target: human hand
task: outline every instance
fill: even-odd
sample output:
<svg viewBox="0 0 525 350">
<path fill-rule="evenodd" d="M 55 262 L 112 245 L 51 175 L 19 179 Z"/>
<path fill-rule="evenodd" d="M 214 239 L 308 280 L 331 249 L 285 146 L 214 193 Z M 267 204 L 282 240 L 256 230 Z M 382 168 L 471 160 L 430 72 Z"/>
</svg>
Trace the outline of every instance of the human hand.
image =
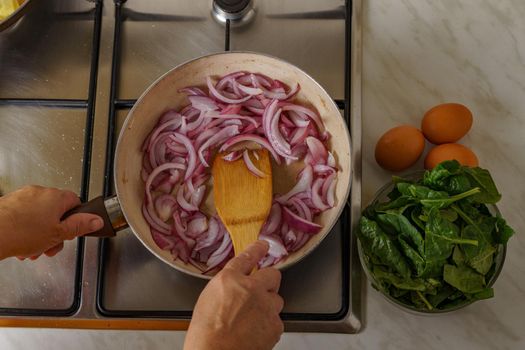
<svg viewBox="0 0 525 350">
<path fill-rule="evenodd" d="M 279 314 L 284 305 L 284 300 L 277 294 L 282 276 L 276 268 L 264 268 L 250 275 L 259 260 L 264 257 L 268 249 L 268 243 L 262 240 L 252 244 L 242 253 L 228 262 L 224 268 L 210 281 L 198 299 L 186 337 L 184 350 L 205 350 L 212 349 L 216 350 L 231 349 L 242 350 L 246 349 L 257 350 L 264 350 L 271 349 L 279 340 L 284 329 Z"/>
<path fill-rule="evenodd" d="M 0 260 L 9 257 L 16 256 L 20 258 L 30 257 L 35 259 L 42 254 L 53 256 L 62 250 L 65 240 L 70 240 L 82 235 L 101 229 L 104 225 L 102 220 L 98 215 L 84 213 L 71 215 L 61 222 L 61 218 L 65 212 L 79 205 L 80 201 L 76 194 L 70 191 L 36 186 L 26 186 L 0 198 Z"/>
</svg>

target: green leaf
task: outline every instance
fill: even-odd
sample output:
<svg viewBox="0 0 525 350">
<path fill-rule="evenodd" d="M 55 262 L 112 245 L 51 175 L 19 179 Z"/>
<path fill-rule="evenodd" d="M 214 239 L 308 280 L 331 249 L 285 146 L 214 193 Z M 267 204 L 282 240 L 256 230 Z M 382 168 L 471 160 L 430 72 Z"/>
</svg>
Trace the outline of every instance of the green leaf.
<svg viewBox="0 0 525 350">
<path fill-rule="evenodd" d="M 435 207 L 441 209 L 449 206 L 453 203 L 460 200 L 476 194 L 480 192 L 480 189 L 476 187 L 469 190 L 465 192 L 452 196 L 446 198 L 428 199 L 421 199 L 420 202 L 423 206 L 428 207 Z"/>
<path fill-rule="evenodd" d="M 399 235 L 406 238 L 412 242 L 419 252 L 420 254 L 424 254 L 424 242 L 422 237 L 418 230 L 416 229 L 404 215 L 398 213 L 387 212 L 387 213 L 378 215 L 377 218 L 379 222 L 388 227 L 394 231 Z"/>
<path fill-rule="evenodd" d="M 393 285 L 398 289 L 418 291 L 425 291 L 427 288 L 424 281 L 420 279 L 403 278 L 396 275 L 383 269 L 378 267 L 374 267 L 372 271 L 373 274 L 377 280 Z"/>
<path fill-rule="evenodd" d="M 476 245 L 479 243 L 475 240 L 458 238 L 459 230 L 456 225 L 442 218 L 438 209 L 436 208 L 430 208 L 427 212 L 428 220 L 425 231 L 425 256 L 427 261 L 441 261 L 446 259 L 451 255 L 454 244 L 467 244 Z"/>
<path fill-rule="evenodd" d="M 401 249 L 405 256 L 409 259 L 416 270 L 416 275 L 421 277 L 425 271 L 425 265 L 426 267 L 425 261 L 422 256 L 407 243 L 402 237 L 398 237 L 398 239 Z"/>
<path fill-rule="evenodd" d="M 478 272 L 483 275 L 487 274 L 493 263 L 493 257 L 496 250 L 496 246 L 492 244 L 491 228 L 483 223 L 477 226 L 470 225 L 465 226 L 462 230 L 461 237 L 468 239 L 476 239 L 478 242 L 478 246 L 469 246 L 467 245 L 463 246 L 466 264 L 473 268 Z"/>
<path fill-rule="evenodd" d="M 484 276 L 476 272 L 470 268 L 466 266 L 456 267 L 456 266 L 448 264 L 444 266 L 444 272 L 443 277 L 446 282 L 464 293 L 475 293 L 483 291 L 485 288 L 485 283 Z"/>
<path fill-rule="evenodd" d="M 420 185 L 407 183 L 397 183 L 397 188 L 402 195 L 413 198 L 418 200 L 429 199 L 445 199 L 449 197 L 447 193 L 442 191 L 437 191 L 433 190 L 428 187 Z"/>
<path fill-rule="evenodd" d="M 430 171 L 425 172 L 423 179 L 423 184 L 435 190 L 445 191 L 451 194 L 457 194 L 465 192 L 471 189 L 472 187 L 468 177 L 463 174 L 464 170 L 457 161 L 454 160 L 450 161 L 445 161 L 439 164 Z"/>
<path fill-rule="evenodd" d="M 429 295 L 427 299 L 428 299 L 429 303 L 435 308 L 436 308 L 451 295 L 457 290 L 448 285 L 446 285 L 438 291 L 435 295 Z"/>
<path fill-rule="evenodd" d="M 496 217 L 495 228 L 493 232 L 493 238 L 496 243 L 504 244 L 508 244 L 507 243 L 510 238 L 514 233 L 514 230 L 508 225 L 504 219 L 500 217 Z"/>
<path fill-rule="evenodd" d="M 457 220 L 458 216 L 457 212 L 451 209 L 444 209 L 440 210 L 440 215 L 445 219 L 451 222 L 455 222 Z"/>
<path fill-rule="evenodd" d="M 465 264 L 465 255 L 462 251 L 459 245 L 458 245 L 454 247 L 452 257 L 453 262 L 457 265 L 455 266 L 461 266 Z"/>
<path fill-rule="evenodd" d="M 494 297 L 494 292 L 493 288 L 486 288 L 481 291 L 476 293 L 475 293 L 470 296 L 471 299 L 479 300 L 488 299 Z"/>
<path fill-rule="evenodd" d="M 396 270 L 402 277 L 409 277 L 411 273 L 410 268 L 407 262 L 393 242 L 381 229 L 375 221 L 370 220 L 363 216 L 360 221 L 359 230 L 356 231 L 361 241 L 363 249 L 370 255 L 374 255 L 384 264 Z"/>
<path fill-rule="evenodd" d="M 498 191 L 494 182 L 488 170 L 477 167 L 474 168 L 464 167 L 464 171 L 469 178 L 469 180 L 471 183 L 472 187 L 479 187 L 481 192 L 472 197 L 473 200 L 479 203 L 488 203 L 492 204 L 496 203 L 501 199 L 501 195 Z"/>
</svg>

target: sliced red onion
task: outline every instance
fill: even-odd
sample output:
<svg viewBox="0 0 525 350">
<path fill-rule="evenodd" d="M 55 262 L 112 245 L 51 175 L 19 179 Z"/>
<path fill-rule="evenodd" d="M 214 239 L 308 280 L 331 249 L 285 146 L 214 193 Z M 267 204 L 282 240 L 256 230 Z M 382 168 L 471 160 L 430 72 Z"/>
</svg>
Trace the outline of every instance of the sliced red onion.
<svg viewBox="0 0 525 350">
<path fill-rule="evenodd" d="M 237 88 L 246 94 L 249 95 L 258 95 L 264 93 L 262 92 L 264 91 L 259 88 L 254 88 L 243 85 L 236 82 L 236 86 L 239 87 Z"/>
<path fill-rule="evenodd" d="M 322 142 L 315 138 L 310 136 L 306 138 L 306 143 L 312 156 L 313 162 L 316 164 L 326 164 L 327 159 L 328 155 L 327 151 Z"/>
<path fill-rule="evenodd" d="M 243 159 L 248 169 L 256 176 L 262 178 L 268 176 L 268 174 L 264 173 L 264 172 L 257 168 L 250 158 L 248 150 L 244 150 L 243 155 Z"/>
<path fill-rule="evenodd" d="M 234 72 L 226 75 L 222 77 L 219 81 L 216 86 L 217 89 L 224 89 L 227 84 L 232 84 L 232 82 L 241 77 L 247 75 L 247 73 L 245 72 L 240 71 L 238 72 Z"/>
<path fill-rule="evenodd" d="M 206 115 L 207 117 L 221 119 L 232 119 L 245 120 L 253 124 L 257 127 L 258 125 L 257 121 L 251 117 L 238 115 L 239 114 L 223 114 L 215 112 L 208 112 Z"/>
<path fill-rule="evenodd" d="M 172 195 L 166 194 L 158 196 L 155 200 L 155 208 L 158 215 L 161 220 L 165 222 L 170 219 L 176 207 L 177 203 L 175 199 Z"/>
<path fill-rule="evenodd" d="M 184 195 L 185 190 L 185 186 L 183 185 L 178 188 L 176 199 L 178 204 L 185 210 L 189 212 L 198 211 L 199 208 L 195 205 L 187 201 Z"/>
<path fill-rule="evenodd" d="M 242 157 L 243 155 L 241 152 L 237 151 L 233 151 L 222 157 L 224 160 L 229 161 L 229 162 L 234 161 Z"/>
<path fill-rule="evenodd" d="M 163 250 L 170 250 L 174 247 L 175 243 L 175 240 L 173 236 L 167 236 L 153 229 L 151 231 L 152 237 L 155 243 Z"/>
<path fill-rule="evenodd" d="M 208 220 L 199 210 L 206 192 L 206 182 L 209 178 L 208 162 L 216 147 L 223 151 L 241 142 L 254 142 L 270 151 L 277 164 L 283 156 L 287 164 L 304 157 L 305 168 L 298 174 L 296 185 L 287 193 L 276 197 L 268 218 L 261 231 L 260 238 L 270 240 L 270 253 L 259 262 L 259 266 L 270 266 L 278 263 L 290 252 L 297 251 L 306 244 L 311 234 L 319 231 L 321 227 L 314 222 L 314 215 L 335 205 L 336 160 L 323 143 L 329 137 L 317 113 L 303 106 L 287 102 L 300 88 L 298 83 L 290 89 L 281 81 L 272 79 L 259 73 L 233 72 L 221 78 L 215 87 L 208 76 L 207 81 L 209 95 L 197 87 L 190 87 L 180 90 L 188 95 L 190 103 L 178 112 L 171 110 L 163 114 L 143 145 L 144 154 L 141 175 L 146 184 L 143 214 L 151 228 L 154 241 L 162 249 L 171 251 L 174 259 L 180 259 L 207 273 L 221 268 L 233 255 L 233 247 L 229 236 L 221 222 L 213 217 Z M 242 156 L 249 170 L 259 176 L 266 176 L 255 165 L 248 150 L 231 152 L 222 158 L 235 160 Z M 170 194 L 178 186 L 175 197 Z"/>
<path fill-rule="evenodd" d="M 197 237 L 208 229 L 208 222 L 207 217 L 200 213 L 197 213 L 200 215 L 195 215 L 193 219 L 189 222 L 187 228 L 188 236 L 189 236 L 193 238 L 197 238 Z"/>
<path fill-rule="evenodd" d="M 276 202 L 276 203 L 273 204 L 271 208 L 270 213 L 262 229 L 261 228 L 261 233 L 270 234 L 274 233 L 279 227 L 281 223 L 281 219 L 282 213 L 280 204 Z"/>
<path fill-rule="evenodd" d="M 312 212 L 309 207 L 305 204 L 303 200 L 299 199 L 297 196 L 293 196 L 295 197 L 290 198 L 289 203 L 290 204 L 294 206 L 299 216 L 309 221 L 312 221 L 313 216 Z"/>
<path fill-rule="evenodd" d="M 205 96 L 199 96 L 195 95 L 193 96 L 188 96 L 189 101 L 190 101 L 192 106 L 197 109 L 203 112 L 213 111 L 218 109 L 217 103 L 210 98 Z"/>
<path fill-rule="evenodd" d="M 269 235 L 260 235 L 258 239 L 265 240 L 269 243 L 269 246 L 268 255 L 278 259 L 289 254 L 282 242 L 277 236 Z"/>
<path fill-rule="evenodd" d="M 187 95 L 206 96 L 206 95 L 200 88 L 196 87 L 185 87 L 187 88 L 179 89 L 178 92 L 182 93 L 186 93 Z"/>
<path fill-rule="evenodd" d="M 235 144 L 242 142 L 254 142 L 260 145 L 268 150 L 272 155 L 277 164 L 280 164 L 280 157 L 276 154 L 274 149 L 271 146 L 267 140 L 260 136 L 252 134 L 244 134 L 233 137 L 229 139 L 224 143 L 220 149 L 220 153 L 224 151 Z"/>
<path fill-rule="evenodd" d="M 316 208 L 322 211 L 323 211 L 329 208 L 328 207 L 323 201 L 320 193 L 319 193 L 322 186 L 325 180 L 322 178 L 318 178 L 313 182 L 312 189 L 312 198 L 311 198 L 313 203 Z"/>
<path fill-rule="evenodd" d="M 174 132 L 171 137 L 175 141 L 183 144 L 186 148 L 188 156 L 188 163 L 184 179 L 185 180 L 189 179 L 192 175 L 196 167 L 197 163 L 197 155 L 192 143 L 190 139 L 184 135 Z"/>
<path fill-rule="evenodd" d="M 211 246 L 218 242 L 222 237 L 223 231 L 221 230 L 217 221 L 214 217 L 211 217 L 208 223 L 208 230 L 206 235 L 203 239 L 198 241 L 196 247 L 195 245 L 195 250 L 198 251 Z"/>
<path fill-rule="evenodd" d="M 142 208 L 142 212 L 145 219 L 148 224 L 154 229 L 166 235 L 170 235 L 170 227 L 157 217 L 153 218 L 148 210 L 148 209 L 146 204 L 143 204 Z"/>
<path fill-rule="evenodd" d="M 201 161 L 204 166 L 209 167 L 208 162 L 204 159 L 203 152 L 204 150 L 211 146 L 215 146 L 227 139 L 238 134 L 239 130 L 238 126 L 234 125 L 224 128 L 204 142 L 204 144 L 199 148 L 198 155 Z"/>
<path fill-rule="evenodd" d="M 306 139 L 308 135 L 308 128 L 306 127 L 298 127 L 294 132 L 292 135 L 290 143 L 293 145 L 299 144 L 303 143 Z"/>
<path fill-rule="evenodd" d="M 293 188 L 287 193 L 276 198 L 277 201 L 282 204 L 286 203 L 290 198 L 300 192 L 309 191 L 312 185 L 313 177 L 313 172 L 311 166 L 307 165 L 299 176 L 299 180 Z"/>
<path fill-rule="evenodd" d="M 315 234 L 319 232 L 322 226 L 311 221 L 309 221 L 301 217 L 294 213 L 286 207 L 283 207 L 283 216 L 284 220 L 288 223 L 289 227 L 296 230 L 311 234 Z"/>
<path fill-rule="evenodd" d="M 207 262 L 208 269 L 213 269 L 224 261 L 225 261 L 228 256 L 233 248 L 231 240 L 229 234 L 224 234 L 222 242 L 218 249 L 211 255 Z"/>
<path fill-rule="evenodd" d="M 289 103 L 286 104 L 282 106 L 282 111 L 293 111 L 298 113 L 301 114 L 301 113 L 307 116 L 314 121 L 319 131 L 322 132 L 324 131 L 324 127 L 322 122 L 319 116 L 313 111 L 303 106 L 298 105 Z"/>
<path fill-rule="evenodd" d="M 172 119 L 163 124 L 162 124 L 155 129 L 155 130 L 151 135 L 149 144 L 147 148 L 149 152 L 153 143 L 162 131 L 166 130 L 170 130 L 171 128 L 175 128 L 175 129 L 179 128 L 182 122 L 182 118 L 179 114 L 177 118 Z"/>
<path fill-rule="evenodd" d="M 246 101 L 252 97 L 249 95 L 243 98 L 237 99 L 235 99 L 229 98 L 220 93 L 215 87 L 212 82 L 210 77 L 207 77 L 207 84 L 210 94 L 215 98 L 220 101 L 230 104 L 235 104 L 242 103 Z"/>
</svg>

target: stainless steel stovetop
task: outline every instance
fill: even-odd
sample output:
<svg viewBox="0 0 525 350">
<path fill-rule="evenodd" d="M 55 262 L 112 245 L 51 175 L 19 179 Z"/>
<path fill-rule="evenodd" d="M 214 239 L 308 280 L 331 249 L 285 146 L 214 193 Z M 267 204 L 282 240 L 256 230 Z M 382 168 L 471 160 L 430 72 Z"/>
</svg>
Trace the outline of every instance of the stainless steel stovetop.
<svg viewBox="0 0 525 350">
<path fill-rule="evenodd" d="M 360 88 L 360 0 L 252 0 L 240 18 L 226 10 L 212 16 L 212 0 L 163 0 L 151 1 L 129 0 L 45 0 L 36 2 L 31 11 L 16 25 L 0 35 L 0 191 L 5 193 L 29 183 L 66 188 L 78 192 L 84 200 L 103 194 L 110 195 L 113 189 L 111 181 L 112 155 L 118 132 L 129 110 L 146 87 L 159 76 L 177 64 L 201 55 L 226 50 L 258 51 L 280 57 L 302 68 L 324 86 L 340 107 L 349 124 L 352 136 L 354 173 L 351 198 L 338 224 L 313 254 L 295 266 L 283 272 L 281 293 L 286 303 L 282 316 L 288 331 L 305 331 L 355 333 L 361 327 L 361 276 L 351 229 L 360 209 L 361 144 Z M 10 259 L 0 262 L 0 325 L 117 328 L 184 328 L 188 324 L 194 304 L 206 282 L 182 274 L 166 265 L 149 253 L 131 233 L 125 231 L 110 239 L 85 238 L 67 243 L 63 252 L 53 259 L 44 257 L 33 262 Z"/>
</svg>

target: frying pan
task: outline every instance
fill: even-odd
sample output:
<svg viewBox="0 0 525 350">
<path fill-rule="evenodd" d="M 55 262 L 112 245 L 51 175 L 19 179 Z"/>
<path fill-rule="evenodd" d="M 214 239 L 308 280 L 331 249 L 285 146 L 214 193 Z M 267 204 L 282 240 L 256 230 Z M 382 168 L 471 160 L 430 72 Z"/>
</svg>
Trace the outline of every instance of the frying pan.
<svg viewBox="0 0 525 350">
<path fill-rule="evenodd" d="M 5 30 L 17 22 L 28 10 L 33 0 L 25 0 L 23 4 L 21 5 L 9 16 L 0 21 L 0 32 L 4 31 Z"/>
<path fill-rule="evenodd" d="M 274 266 L 282 269 L 296 263 L 316 248 L 334 226 L 346 203 L 350 188 L 351 178 L 350 138 L 346 124 L 333 100 L 319 84 L 302 70 L 280 59 L 256 53 L 244 52 L 227 52 L 214 54 L 197 58 L 177 66 L 154 82 L 141 96 L 129 113 L 120 133 L 115 153 L 114 172 L 114 181 L 116 189 L 116 196 L 105 200 L 99 197 L 74 211 L 94 212 L 104 217 L 106 223 L 102 231 L 95 233 L 99 236 L 112 236 L 117 231 L 129 225 L 135 235 L 154 255 L 167 264 L 185 273 L 202 278 L 211 278 L 190 264 L 186 264 L 179 259 L 174 261 L 169 251 L 162 251 L 152 239 L 149 226 L 143 216 L 141 209 L 145 191 L 145 186 L 140 176 L 143 156 L 141 146 L 161 115 L 169 109 L 179 109 L 189 103 L 185 95 L 177 91 L 183 87 L 196 85 L 204 88 L 207 76 L 218 77 L 236 71 L 259 72 L 292 86 L 298 81 L 301 88 L 295 99 L 297 103 L 313 108 L 319 113 L 327 130 L 331 135 L 327 146 L 333 153 L 340 170 L 337 175 L 336 196 L 336 205 L 318 216 L 315 221 L 323 226 L 322 230 L 311 238 L 301 249 L 291 254 L 284 260 Z M 293 187 L 297 173 L 304 165 L 300 161 L 290 166 L 273 166 L 274 193 L 284 193 Z M 201 210 L 209 215 L 215 212 L 213 204 L 212 186 L 211 179 L 207 189 L 207 196 Z"/>
</svg>

